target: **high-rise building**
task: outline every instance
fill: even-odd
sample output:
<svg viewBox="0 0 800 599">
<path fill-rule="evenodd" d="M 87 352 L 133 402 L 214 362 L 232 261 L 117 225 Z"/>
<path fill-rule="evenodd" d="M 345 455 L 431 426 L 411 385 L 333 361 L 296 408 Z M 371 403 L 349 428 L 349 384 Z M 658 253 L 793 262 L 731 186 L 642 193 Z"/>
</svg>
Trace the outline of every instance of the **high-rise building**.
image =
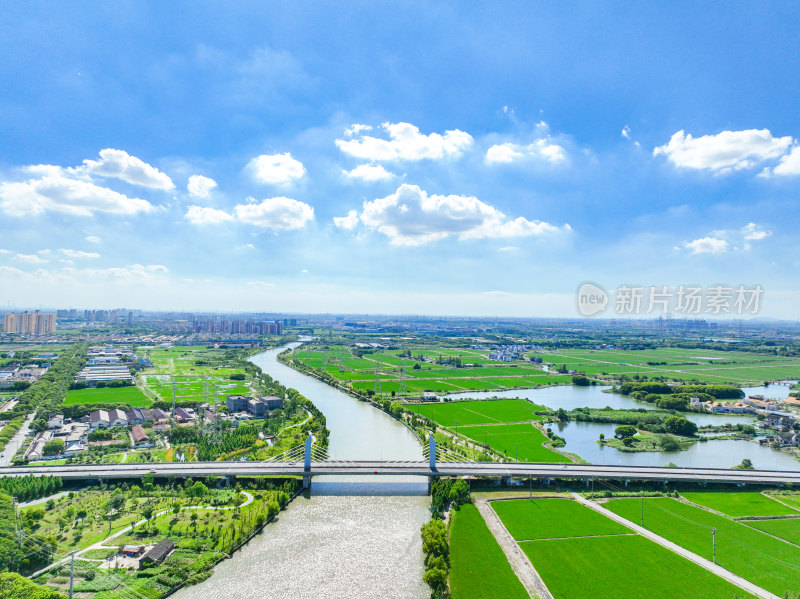
<svg viewBox="0 0 800 599">
<path fill-rule="evenodd" d="M 57 315 L 54 313 L 40 313 L 38 310 L 34 312 L 14 313 L 5 314 L 4 319 L 4 332 L 9 333 L 39 335 L 55 333 L 57 325 Z"/>
</svg>

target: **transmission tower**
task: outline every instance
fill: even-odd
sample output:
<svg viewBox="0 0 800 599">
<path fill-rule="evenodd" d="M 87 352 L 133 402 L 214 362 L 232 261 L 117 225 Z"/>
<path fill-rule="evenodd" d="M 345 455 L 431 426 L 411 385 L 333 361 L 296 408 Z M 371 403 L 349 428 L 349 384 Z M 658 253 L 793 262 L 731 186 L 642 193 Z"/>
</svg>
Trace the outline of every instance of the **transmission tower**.
<svg viewBox="0 0 800 599">
<path fill-rule="evenodd" d="M 404 365 L 400 365 L 400 382 L 399 386 L 398 395 L 404 395 L 406 392 L 406 377 Z"/>
</svg>

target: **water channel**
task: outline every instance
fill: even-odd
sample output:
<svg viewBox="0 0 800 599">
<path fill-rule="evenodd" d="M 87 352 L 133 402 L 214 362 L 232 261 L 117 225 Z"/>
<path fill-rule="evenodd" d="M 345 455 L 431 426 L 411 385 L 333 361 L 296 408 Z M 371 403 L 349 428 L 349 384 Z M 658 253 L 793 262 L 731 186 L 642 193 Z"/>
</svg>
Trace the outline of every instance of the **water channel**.
<svg viewBox="0 0 800 599">
<path fill-rule="evenodd" d="M 320 477 L 313 480 L 311 499 L 296 498 L 276 522 L 268 526 L 244 548 L 217 566 L 213 576 L 201 584 L 178 591 L 174 598 L 242 599 L 255 597 L 362 598 L 372 597 L 423 598 L 430 594 L 422 581 L 423 566 L 419 530 L 429 517 L 426 479 L 415 477 L 381 479 L 377 477 Z M 423 460 L 420 444 L 407 428 L 369 405 L 358 401 L 325 384 L 285 366 L 275 359 L 285 347 L 251 356 L 251 360 L 283 385 L 296 389 L 311 400 L 325 414 L 329 431 L 329 454 L 332 459 L 373 460 Z"/>
<path fill-rule="evenodd" d="M 757 469 L 787 470 L 800 471 L 800 462 L 789 454 L 746 440 L 717 440 L 695 443 L 687 451 L 627 453 L 596 443 L 602 433 L 608 438 L 613 437 L 616 424 L 570 422 L 555 427 L 556 432 L 568 442 L 563 449 L 595 464 L 646 466 L 665 466 L 671 463 L 680 466 L 691 467 L 702 466 L 720 468 L 730 468 L 748 457 Z M 453 399 L 483 399 L 495 397 L 524 398 L 534 403 L 554 409 L 563 408 L 567 410 L 582 407 L 600 408 L 607 406 L 616 409 L 647 409 L 653 407 L 622 395 L 606 392 L 610 386 L 594 386 L 584 387 L 566 386 L 484 392 L 470 392 L 448 395 Z M 753 415 L 713 414 L 686 413 L 686 417 L 700 425 L 718 425 L 728 423 L 753 423 Z M 774 384 L 767 387 L 752 387 L 742 388 L 746 395 L 763 395 L 768 398 L 781 399 L 787 397 L 790 389 L 787 385 Z"/>
</svg>

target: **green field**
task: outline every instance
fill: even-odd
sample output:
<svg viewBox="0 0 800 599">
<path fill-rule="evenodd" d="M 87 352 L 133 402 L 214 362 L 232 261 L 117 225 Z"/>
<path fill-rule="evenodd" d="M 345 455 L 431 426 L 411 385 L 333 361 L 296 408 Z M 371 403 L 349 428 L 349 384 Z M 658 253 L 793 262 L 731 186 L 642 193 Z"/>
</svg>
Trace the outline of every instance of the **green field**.
<svg viewBox="0 0 800 599">
<path fill-rule="evenodd" d="M 650 498 L 644 500 L 644 526 L 659 535 L 707 559 L 712 560 L 712 528 L 716 528 L 716 560 L 721 566 L 780 596 L 786 592 L 795 593 L 800 587 L 800 547 L 788 544 L 731 519 L 667 498 Z M 640 521 L 641 499 L 614 499 L 605 504 L 608 509 L 636 523 Z"/>
<path fill-rule="evenodd" d="M 92 388 L 68 391 L 63 405 L 84 405 L 108 403 L 112 403 L 127 404 L 133 407 L 147 407 L 152 403 L 147 399 L 139 388 L 132 386 L 127 387 L 107 388 L 96 389 Z"/>
<path fill-rule="evenodd" d="M 502 424 L 500 425 L 477 425 L 457 428 L 459 433 L 478 442 L 487 444 L 494 450 L 521 461 L 554 463 L 569 462 L 568 458 L 543 446 L 547 438 L 541 431 L 530 424 Z"/>
<path fill-rule="evenodd" d="M 574 599 L 605 597 L 633 599 L 670 599 L 690 597 L 694 599 L 718 599 L 751 597 L 747 593 L 704 569 L 647 539 L 637 535 L 618 535 L 606 537 L 591 537 L 524 542 L 520 544 L 554 597 Z"/>
<path fill-rule="evenodd" d="M 453 427 L 457 424 L 462 425 L 523 422 L 542 419 L 534 413 L 547 409 L 525 400 L 516 399 L 509 400 L 471 401 L 463 401 L 448 403 L 424 404 L 416 404 L 405 406 L 417 413 L 443 426 Z"/>
<path fill-rule="evenodd" d="M 795 544 L 800 545 L 800 519 L 796 518 L 784 518 L 780 519 L 775 519 L 751 521 L 746 521 L 745 524 L 752 527 Z"/>
<path fill-rule="evenodd" d="M 493 501 L 491 505 L 511 535 L 518 541 L 541 539 L 628 534 L 631 530 L 596 512 L 591 510 L 571 499 L 562 499 L 546 498 L 544 499 L 532 499 Z"/>
<path fill-rule="evenodd" d="M 771 496 L 782 503 L 791 506 L 800 511 L 800 492 L 796 491 L 792 493 L 777 493 Z"/>
<path fill-rule="evenodd" d="M 457 511 L 453 512 L 453 519 L 450 528 L 450 589 L 452 599 L 525 599 L 529 596 L 512 570 L 501 548 L 487 527 L 477 508 L 471 504 L 465 504 Z"/>
<path fill-rule="evenodd" d="M 678 381 L 698 381 L 710 383 L 727 383 L 743 386 L 760 384 L 765 380 L 795 379 L 800 377 L 800 359 L 747 352 L 733 352 L 699 349 L 661 348 L 652 350 L 630 351 L 608 350 L 583 350 L 573 349 L 534 353 L 553 368 L 562 366 L 591 375 L 609 378 L 625 375 L 632 376 L 662 377 Z"/>
<path fill-rule="evenodd" d="M 788 507 L 773 499 L 758 492 L 682 492 L 683 497 L 696 504 L 711 508 L 732 517 L 759 516 L 800 515 L 799 511 Z"/>
<path fill-rule="evenodd" d="M 452 393 L 474 390 L 498 390 L 559 384 L 570 384 L 570 376 L 544 372 L 540 366 L 523 359 L 511 364 L 487 359 L 488 350 L 477 350 L 420 345 L 411 348 L 413 358 L 390 351 L 377 351 L 360 357 L 354 354 L 355 348 L 351 346 L 332 346 L 328 349 L 312 348 L 305 347 L 296 351 L 292 358 L 310 367 L 324 371 L 336 379 L 358 391 L 373 391 L 384 395 L 392 393 L 402 396 L 418 396 L 424 391 Z M 455 357 L 462 361 L 463 367 L 456 367 L 452 364 L 437 362 Z M 376 373 L 383 382 L 379 389 L 375 384 Z"/>
</svg>

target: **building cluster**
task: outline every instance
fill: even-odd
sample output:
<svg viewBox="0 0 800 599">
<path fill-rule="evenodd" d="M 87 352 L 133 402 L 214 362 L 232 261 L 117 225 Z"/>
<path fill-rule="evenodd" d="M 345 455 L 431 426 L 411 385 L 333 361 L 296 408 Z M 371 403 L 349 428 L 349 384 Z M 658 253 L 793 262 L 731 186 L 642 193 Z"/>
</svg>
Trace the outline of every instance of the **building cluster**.
<svg viewBox="0 0 800 599">
<path fill-rule="evenodd" d="M 87 355 L 87 364 L 75 377 L 75 383 L 84 383 L 88 386 L 95 386 L 100 382 L 123 381 L 127 383 L 133 383 L 133 378 L 130 367 L 140 367 L 140 362 L 129 347 L 122 346 L 118 347 L 97 346 L 89 348 Z"/>
<path fill-rule="evenodd" d="M 284 408 L 284 399 L 274 396 L 256 397 L 258 398 L 240 395 L 229 395 L 226 399 L 226 405 L 229 413 L 237 415 L 242 415 L 246 414 L 254 418 L 265 418 L 270 411 Z"/>
<path fill-rule="evenodd" d="M 40 365 L 30 364 L 31 365 L 9 364 L 0 367 L 0 389 L 9 389 L 14 388 L 15 383 L 32 383 L 39 379 L 49 369 L 49 364 L 45 363 Z"/>
<path fill-rule="evenodd" d="M 488 359 L 505 362 L 509 362 L 520 359 L 522 358 L 525 351 L 529 351 L 530 346 L 526 345 L 501 345 L 495 347 L 489 354 Z"/>
<path fill-rule="evenodd" d="M 767 415 L 780 413 L 790 407 L 796 407 L 800 406 L 800 402 L 797 398 L 791 397 L 781 401 L 770 400 L 761 395 L 749 396 L 742 400 L 733 402 L 717 401 L 701 401 L 696 397 L 691 397 L 691 405 L 697 407 L 701 407 L 708 412 L 727 414 L 763 414 Z"/>
<path fill-rule="evenodd" d="M 284 321 L 272 321 L 252 319 L 233 319 L 223 316 L 214 315 L 210 316 L 198 315 L 200 316 L 193 316 L 191 325 L 194 332 L 205 332 L 231 334 L 282 335 L 284 330 Z"/>
<path fill-rule="evenodd" d="M 165 430 L 169 418 L 169 414 L 157 408 L 152 409 L 138 408 L 133 408 L 126 411 L 119 409 L 104 410 L 100 409 L 92 412 L 84 419 L 88 422 L 90 429 L 136 426 L 143 424 L 145 422 L 154 422 L 154 431 Z"/>
<path fill-rule="evenodd" d="M 33 312 L 9 313 L 4 315 L 4 333 L 36 335 L 49 335 L 55 333 L 57 325 L 57 317 L 55 313 L 42 313 L 37 310 Z"/>
<path fill-rule="evenodd" d="M 60 439 L 64 440 L 64 450 L 59 455 L 63 457 L 71 457 L 85 450 L 88 445 L 89 424 L 81 422 L 66 421 L 62 415 L 54 415 L 48 422 L 47 430 L 41 432 L 36 435 L 23 456 L 30 461 L 41 460 L 44 456 L 44 447 L 50 441 Z"/>
</svg>

